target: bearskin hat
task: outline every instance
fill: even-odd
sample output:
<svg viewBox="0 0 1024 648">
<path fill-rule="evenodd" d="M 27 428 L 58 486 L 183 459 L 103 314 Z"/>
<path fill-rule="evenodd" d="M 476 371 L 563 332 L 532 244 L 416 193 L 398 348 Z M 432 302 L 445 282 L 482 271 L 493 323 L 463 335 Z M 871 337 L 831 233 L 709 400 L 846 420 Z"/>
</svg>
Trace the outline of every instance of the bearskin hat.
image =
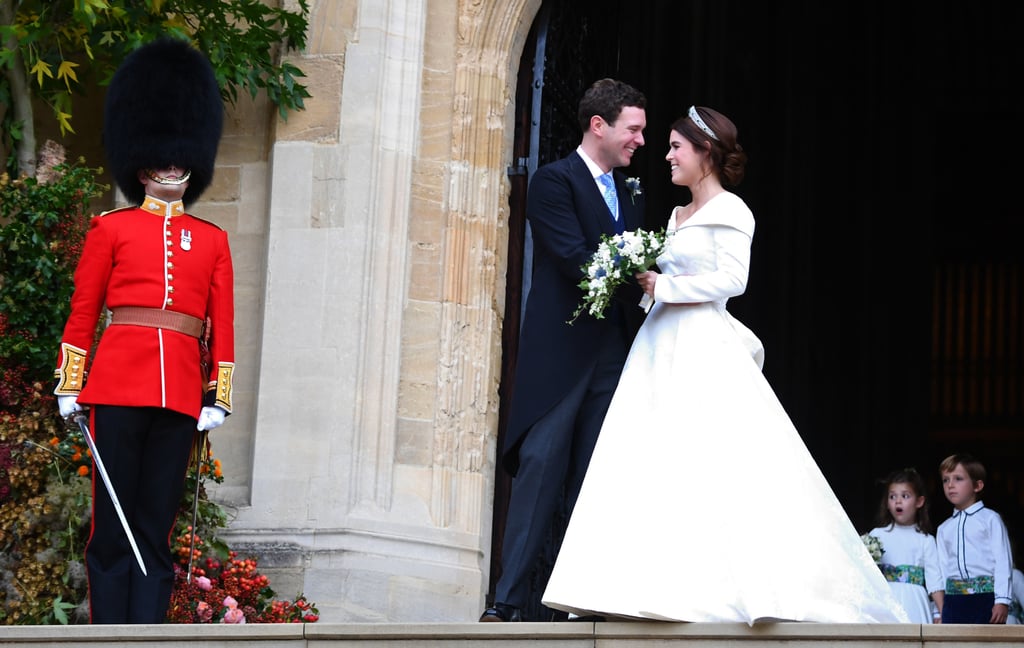
<svg viewBox="0 0 1024 648">
<path fill-rule="evenodd" d="M 175 165 L 192 171 L 183 201 L 187 206 L 195 201 L 212 181 L 217 150 L 222 131 L 224 107 L 211 64 L 204 54 L 182 39 L 163 38 L 142 46 L 127 56 L 115 73 L 108 87 L 104 115 L 103 143 L 110 169 L 118 186 L 131 203 L 138 204 L 144 200 L 144 188 L 138 179 L 138 171 L 144 169 L 160 169 Z"/>
</svg>

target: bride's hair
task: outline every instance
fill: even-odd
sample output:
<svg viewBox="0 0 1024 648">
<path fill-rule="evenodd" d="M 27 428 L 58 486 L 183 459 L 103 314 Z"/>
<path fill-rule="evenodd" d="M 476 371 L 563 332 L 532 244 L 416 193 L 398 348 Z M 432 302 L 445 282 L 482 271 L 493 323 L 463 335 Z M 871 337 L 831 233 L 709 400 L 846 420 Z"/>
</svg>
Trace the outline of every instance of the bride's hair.
<svg viewBox="0 0 1024 648">
<path fill-rule="evenodd" d="M 738 130 L 730 119 L 715 109 L 695 105 L 694 109 L 702 123 L 713 133 L 714 137 L 702 129 L 688 114 L 681 117 L 673 123 L 672 129 L 688 140 L 698 149 L 708 150 L 713 167 L 723 185 L 735 187 L 740 184 L 744 176 L 747 156 L 738 142 Z"/>
</svg>

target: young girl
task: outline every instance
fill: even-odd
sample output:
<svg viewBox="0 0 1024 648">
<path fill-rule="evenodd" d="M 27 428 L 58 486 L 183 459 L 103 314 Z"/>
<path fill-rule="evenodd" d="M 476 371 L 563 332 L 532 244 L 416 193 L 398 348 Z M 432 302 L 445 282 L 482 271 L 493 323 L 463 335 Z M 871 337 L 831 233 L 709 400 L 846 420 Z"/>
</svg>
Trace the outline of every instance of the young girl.
<svg viewBox="0 0 1024 648">
<path fill-rule="evenodd" d="M 879 565 L 897 600 L 902 604 L 913 623 L 940 623 L 944 594 L 944 586 L 941 576 L 936 543 L 926 506 L 925 486 L 922 478 L 914 468 L 907 468 L 891 473 L 885 480 L 885 490 L 879 512 L 879 526 L 867 534 L 879 538 L 883 551 Z"/>
</svg>

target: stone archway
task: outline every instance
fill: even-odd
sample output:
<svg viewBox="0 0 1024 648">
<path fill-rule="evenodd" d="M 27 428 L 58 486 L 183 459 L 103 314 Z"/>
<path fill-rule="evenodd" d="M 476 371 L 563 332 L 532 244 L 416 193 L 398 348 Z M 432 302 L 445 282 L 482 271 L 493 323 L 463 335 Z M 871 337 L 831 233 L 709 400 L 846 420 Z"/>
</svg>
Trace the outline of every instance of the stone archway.
<svg viewBox="0 0 1024 648">
<path fill-rule="evenodd" d="M 267 280 L 262 288 L 261 361 L 252 447 L 252 491 L 243 494 L 230 533 L 232 542 L 280 565 L 280 572 L 320 605 L 325 617 L 348 621 L 468 620 L 480 612 L 487 575 L 507 242 L 508 182 L 515 77 L 521 48 L 540 1 L 418 3 L 361 1 L 345 9 L 334 2 L 319 4 L 322 31 L 305 57 L 318 80 L 317 109 L 277 129 L 268 163 Z"/>
<path fill-rule="evenodd" d="M 443 196 L 440 201 L 445 222 L 438 269 L 441 279 L 439 304 L 441 329 L 434 437 L 433 494 L 435 524 L 481 533 L 481 549 L 488 550 L 501 360 L 501 329 L 504 311 L 509 185 L 506 172 L 511 160 L 515 87 L 520 56 L 534 15 L 539 11 L 541 0 L 521 0 L 508 3 L 461 2 L 451 112 L 451 140 L 444 172 Z"/>
</svg>

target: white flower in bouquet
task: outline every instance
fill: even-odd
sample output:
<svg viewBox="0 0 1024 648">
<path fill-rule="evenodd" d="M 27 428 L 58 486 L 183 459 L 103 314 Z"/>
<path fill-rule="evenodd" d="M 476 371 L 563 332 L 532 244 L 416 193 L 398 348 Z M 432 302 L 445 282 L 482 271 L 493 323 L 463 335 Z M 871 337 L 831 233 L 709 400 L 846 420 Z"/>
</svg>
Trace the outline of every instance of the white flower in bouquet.
<svg viewBox="0 0 1024 648">
<path fill-rule="evenodd" d="M 861 536 L 863 542 L 874 562 L 879 563 L 884 552 L 880 539 L 875 536 L 866 534 Z"/>
<path fill-rule="evenodd" d="M 653 232 L 640 229 L 610 236 L 603 235 L 600 244 L 588 263 L 580 267 L 585 276 L 578 286 L 584 291 L 584 298 L 569 321 L 570 325 L 585 311 L 597 319 L 604 319 L 604 314 L 617 287 L 637 273 L 650 269 L 664 248 L 665 242 L 664 231 Z"/>
</svg>

